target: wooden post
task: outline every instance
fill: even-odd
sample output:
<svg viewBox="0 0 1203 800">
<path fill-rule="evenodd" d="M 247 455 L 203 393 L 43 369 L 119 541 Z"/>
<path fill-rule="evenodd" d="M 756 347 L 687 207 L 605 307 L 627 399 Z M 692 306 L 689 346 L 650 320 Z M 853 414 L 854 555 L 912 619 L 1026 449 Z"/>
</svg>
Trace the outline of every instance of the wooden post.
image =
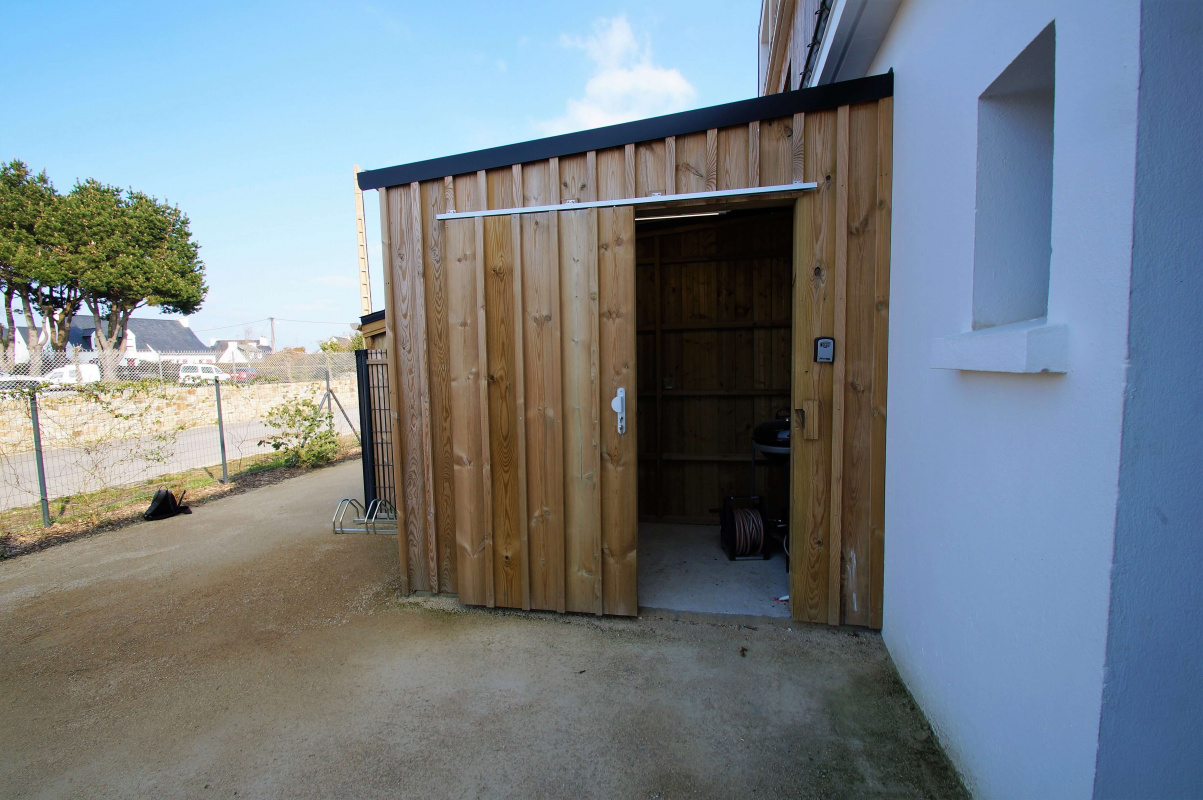
<svg viewBox="0 0 1203 800">
<path fill-rule="evenodd" d="M 401 397 L 398 385 L 400 381 L 400 371 L 398 367 L 398 342 L 392 284 L 393 256 L 390 228 L 392 212 L 387 189 L 378 190 L 380 201 L 384 285 L 385 289 L 386 354 L 389 376 L 388 386 L 394 475 L 395 497 L 395 507 L 398 523 L 398 549 L 400 580 L 400 594 L 407 595 L 412 591 L 409 572 L 408 541 L 406 531 L 406 505 L 404 501 L 404 463 L 402 446 L 400 404 Z"/>
</svg>

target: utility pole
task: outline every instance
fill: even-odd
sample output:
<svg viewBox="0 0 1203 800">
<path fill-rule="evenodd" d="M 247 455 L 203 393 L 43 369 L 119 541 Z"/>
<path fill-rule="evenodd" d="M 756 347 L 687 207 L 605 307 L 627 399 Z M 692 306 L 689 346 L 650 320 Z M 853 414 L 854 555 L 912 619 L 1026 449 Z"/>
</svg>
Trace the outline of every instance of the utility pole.
<svg viewBox="0 0 1203 800">
<path fill-rule="evenodd" d="M 270 327 L 270 338 L 271 340 L 270 345 L 272 353 L 276 353 L 276 341 L 275 332 L 274 317 L 269 317 Z"/>
<path fill-rule="evenodd" d="M 361 302 L 361 315 L 367 315 L 372 313 L 372 306 L 366 237 L 364 205 L 362 191 L 359 186 L 357 176 L 362 171 L 359 165 L 353 165 L 354 194 L 357 230 L 358 258 Z"/>
</svg>

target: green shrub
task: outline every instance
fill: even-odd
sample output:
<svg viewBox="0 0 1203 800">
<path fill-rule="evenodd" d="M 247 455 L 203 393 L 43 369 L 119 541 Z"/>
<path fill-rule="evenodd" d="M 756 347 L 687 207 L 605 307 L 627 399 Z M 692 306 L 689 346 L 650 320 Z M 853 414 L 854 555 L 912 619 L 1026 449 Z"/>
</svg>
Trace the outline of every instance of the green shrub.
<svg viewBox="0 0 1203 800">
<path fill-rule="evenodd" d="M 340 450 L 340 441 L 334 429 L 332 412 L 321 410 L 318 404 L 307 398 L 292 398 L 271 409 L 265 416 L 266 424 L 280 432 L 260 441 L 259 445 L 270 445 L 275 451 L 282 451 L 288 456 L 290 464 L 313 467 L 329 462 L 337 456 Z"/>
</svg>

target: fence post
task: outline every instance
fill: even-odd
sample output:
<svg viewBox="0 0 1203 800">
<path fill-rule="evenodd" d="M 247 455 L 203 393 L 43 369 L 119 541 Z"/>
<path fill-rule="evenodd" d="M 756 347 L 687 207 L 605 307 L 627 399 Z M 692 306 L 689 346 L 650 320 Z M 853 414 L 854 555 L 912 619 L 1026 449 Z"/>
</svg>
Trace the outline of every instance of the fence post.
<svg viewBox="0 0 1203 800">
<path fill-rule="evenodd" d="M 48 528 L 51 524 L 48 506 L 48 495 L 45 474 L 40 433 L 40 425 L 38 413 L 37 396 L 35 391 L 30 394 L 31 416 L 33 431 L 35 458 L 39 485 L 41 510 L 43 525 Z"/>
<path fill-rule="evenodd" d="M 372 428 L 370 376 L 367 360 L 369 350 L 363 349 L 355 351 L 357 385 L 360 420 L 361 439 L 365 508 L 373 504 L 377 498 L 376 493 L 374 438 Z"/>
<path fill-rule="evenodd" d="M 228 477 L 226 447 L 224 437 L 224 431 L 221 398 L 220 379 L 214 379 L 216 397 L 217 413 L 217 419 L 222 466 L 222 484 L 228 483 Z"/>
</svg>

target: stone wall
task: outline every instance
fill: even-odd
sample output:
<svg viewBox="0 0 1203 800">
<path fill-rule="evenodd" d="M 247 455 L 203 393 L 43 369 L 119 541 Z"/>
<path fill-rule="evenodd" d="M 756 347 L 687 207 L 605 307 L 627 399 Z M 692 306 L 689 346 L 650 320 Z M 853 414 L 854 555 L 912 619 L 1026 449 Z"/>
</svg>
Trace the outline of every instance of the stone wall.
<svg viewBox="0 0 1203 800">
<path fill-rule="evenodd" d="M 46 392 L 39 395 L 39 411 L 42 446 L 47 449 L 113 440 L 131 435 L 146 436 L 217 424 L 215 389 L 212 385 L 188 386 L 169 385 L 146 390 L 126 389 L 110 394 L 101 394 L 102 402 L 70 392 Z M 247 385 L 223 384 L 221 393 L 223 420 L 226 425 L 254 420 L 262 420 L 271 409 L 292 398 L 309 398 L 317 402 L 325 389 L 324 381 L 291 383 L 264 382 Z M 23 399 L 0 399 L 0 453 L 11 454 L 34 450 L 29 404 Z M 354 376 L 331 381 L 331 387 L 345 410 L 358 427 L 357 385 Z"/>
</svg>

